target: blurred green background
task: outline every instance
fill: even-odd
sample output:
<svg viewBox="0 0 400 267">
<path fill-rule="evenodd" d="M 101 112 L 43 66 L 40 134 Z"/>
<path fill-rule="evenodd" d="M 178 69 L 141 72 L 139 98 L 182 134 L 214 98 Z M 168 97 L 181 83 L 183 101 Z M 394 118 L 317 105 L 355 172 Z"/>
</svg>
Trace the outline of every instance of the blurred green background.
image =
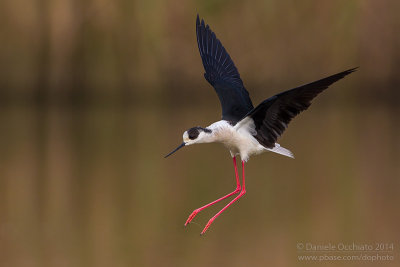
<svg viewBox="0 0 400 267">
<path fill-rule="evenodd" d="M 400 141 L 399 107 L 400 65 L 400 2 L 387 0 L 292 1 L 142 0 L 30 0 L 5 0 L 0 5 L 0 266 L 206 266 L 307 266 L 312 263 L 298 261 L 297 242 L 332 243 L 341 242 L 374 243 L 394 243 L 394 260 L 383 262 L 352 261 L 346 263 L 335 261 L 313 264 L 334 266 L 399 266 L 400 236 Z M 216 220 L 205 236 L 200 238 L 199 234 L 206 223 L 225 203 L 221 203 L 200 213 L 188 228 L 182 227 L 192 210 L 233 190 L 235 186 L 234 173 L 229 152 L 220 145 L 210 144 L 185 148 L 166 160 L 162 157 L 180 143 L 183 131 L 195 125 L 206 126 L 220 118 L 219 102 L 213 89 L 203 78 L 203 70 L 195 39 L 195 20 L 197 12 L 211 26 L 234 60 L 255 105 L 275 93 L 357 66 L 360 70 L 337 83 L 315 100 L 311 108 L 293 121 L 278 143 L 294 152 L 296 160 L 269 153 L 252 158 L 247 165 L 247 195 Z"/>
</svg>

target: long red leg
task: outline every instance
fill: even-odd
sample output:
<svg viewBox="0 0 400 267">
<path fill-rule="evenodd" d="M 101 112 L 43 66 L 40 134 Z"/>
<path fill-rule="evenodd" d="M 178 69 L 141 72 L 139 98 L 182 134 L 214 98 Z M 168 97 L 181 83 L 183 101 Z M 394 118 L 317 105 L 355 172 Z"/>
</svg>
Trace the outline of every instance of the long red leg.
<svg viewBox="0 0 400 267">
<path fill-rule="evenodd" d="M 236 157 L 233 157 L 233 162 L 235 170 L 236 182 L 237 183 L 236 188 L 234 191 L 216 200 L 197 209 L 193 211 L 186 221 L 185 226 L 190 223 L 197 214 L 204 209 L 217 203 L 218 202 L 223 200 L 239 192 L 240 192 L 241 188 L 239 177 L 238 170 L 237 171 Z"/>
<path fill-rule="evenodd" d="M 210 219 L 205 227 L 201 233 L 202 236 L 207 230 L 216 218 L 224 211 L 236 201 L 240 198 L 246 193 L 245 184 L 245 176 L 244 161 L 242 161 L 242 180 L 243 178 L 242 185 L 242 189 L 239 194 L 238 196 L 237 196 L 229 203 L 214 216 Z"/>
</svg>

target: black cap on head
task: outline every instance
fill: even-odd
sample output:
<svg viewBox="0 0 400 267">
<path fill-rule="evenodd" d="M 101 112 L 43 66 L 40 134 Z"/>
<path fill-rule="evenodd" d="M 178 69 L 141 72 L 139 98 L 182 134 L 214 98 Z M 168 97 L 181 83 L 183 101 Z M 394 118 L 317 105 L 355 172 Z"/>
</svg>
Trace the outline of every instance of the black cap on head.
<svg viewBox="0 0 400 267">
<path fill-rule="evenodd" d="M 188 134 L 188 138 L 191 140 L 193 140 L 197 138 L 200 132 L 200 129 L 202 128 L 198 127 L 192 127 L 194 128 L 190 128 L 187 132 Z"/>
<path fill-rule="evenodd" d="M 191 139 L 189 140 L 193 140 L 197 139 L 201 131 L 202 132 L 210 133 L 213 131 L 211 130 L 206 128 L 198 127 L 193 127 L 191 128 L 185 132 L 184 137 L 184 141 L 185 139 L 185 135 L 187 132 L 187 138 Z M 165 158 L 171 155 L 183 147 L 188 143 L 189 144 L 191 144 L 192 143 L 187 140 L 186 144 L 185 141 L 181 144 L 175 149 L 171 152 L 165 156 Z"/>
<path fill-rule="evenodd" d="M 193 140 L 197 138 L 201 131 L 208 133 L 209 133 L 213 132 L 209 129 L 200 127 L 196 126 L 198 127 L 193 127 L 188 130 L 187 129 L 188 136 L 190 140 Z"/>
</svg>

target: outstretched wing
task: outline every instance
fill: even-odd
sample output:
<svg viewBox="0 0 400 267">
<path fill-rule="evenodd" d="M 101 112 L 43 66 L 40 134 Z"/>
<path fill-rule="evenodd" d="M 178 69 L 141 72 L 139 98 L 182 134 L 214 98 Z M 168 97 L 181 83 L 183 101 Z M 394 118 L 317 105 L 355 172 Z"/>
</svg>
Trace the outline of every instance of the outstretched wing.
<svg viewBox="0 0 400 267">
<path fill-rule="evenodd" d="M 229 55 L 219 40 L 209 27 L 209 25 L 205 25 L 204 20 L 200 20 L 197 14 L 196 27 L 197 40 L 201 58 L 205 69 L 204 77 L 214 88 L 219 98 L 222 108 L 222 119 L 235 124 L 249 112 L 253 109 L 253 106 L 248 92 L 244 87 L 238 71 Z"/>
<path fill-rule="evenodd" d="M 335 82 L 343 78 L 347 75 L 355 71 L 358 68 L 353 68 L 325 78 L 278 94 L 265 100 L 255 108 L 248 113 L 236 126 L 237 128 L 244 127 L 255 127 L 255 129 L 249 129 L 257 140 L 264 146 L 268 148 L 273 148 L 277 139 L 284 131 L 292 119 L 301 112 L 307 109 L 311 104 L 311 100 Z M 252 122 L 248 120 L 252 118 Z"/>
</svg>

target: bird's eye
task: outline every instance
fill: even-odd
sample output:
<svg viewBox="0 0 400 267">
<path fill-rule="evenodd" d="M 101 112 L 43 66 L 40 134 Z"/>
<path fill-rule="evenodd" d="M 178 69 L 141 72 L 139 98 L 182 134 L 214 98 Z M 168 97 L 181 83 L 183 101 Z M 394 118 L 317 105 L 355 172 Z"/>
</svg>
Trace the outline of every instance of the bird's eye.
<svg viewBox="0 0 400 267">
<path fill-rule="evenodd" d="M 189 139 L 193 140 L 197 138 L 199 134 L 199 130 L 195 128 L 192 128 L 188 130 L 188 135 Z"/>
<path fill-rule="evenodd" d="M 196 133 L 189 134 L 189 139 L 193 140 L 197 138 L 199 134 L 198 132 L 194 132 Z"/>
</svg>

